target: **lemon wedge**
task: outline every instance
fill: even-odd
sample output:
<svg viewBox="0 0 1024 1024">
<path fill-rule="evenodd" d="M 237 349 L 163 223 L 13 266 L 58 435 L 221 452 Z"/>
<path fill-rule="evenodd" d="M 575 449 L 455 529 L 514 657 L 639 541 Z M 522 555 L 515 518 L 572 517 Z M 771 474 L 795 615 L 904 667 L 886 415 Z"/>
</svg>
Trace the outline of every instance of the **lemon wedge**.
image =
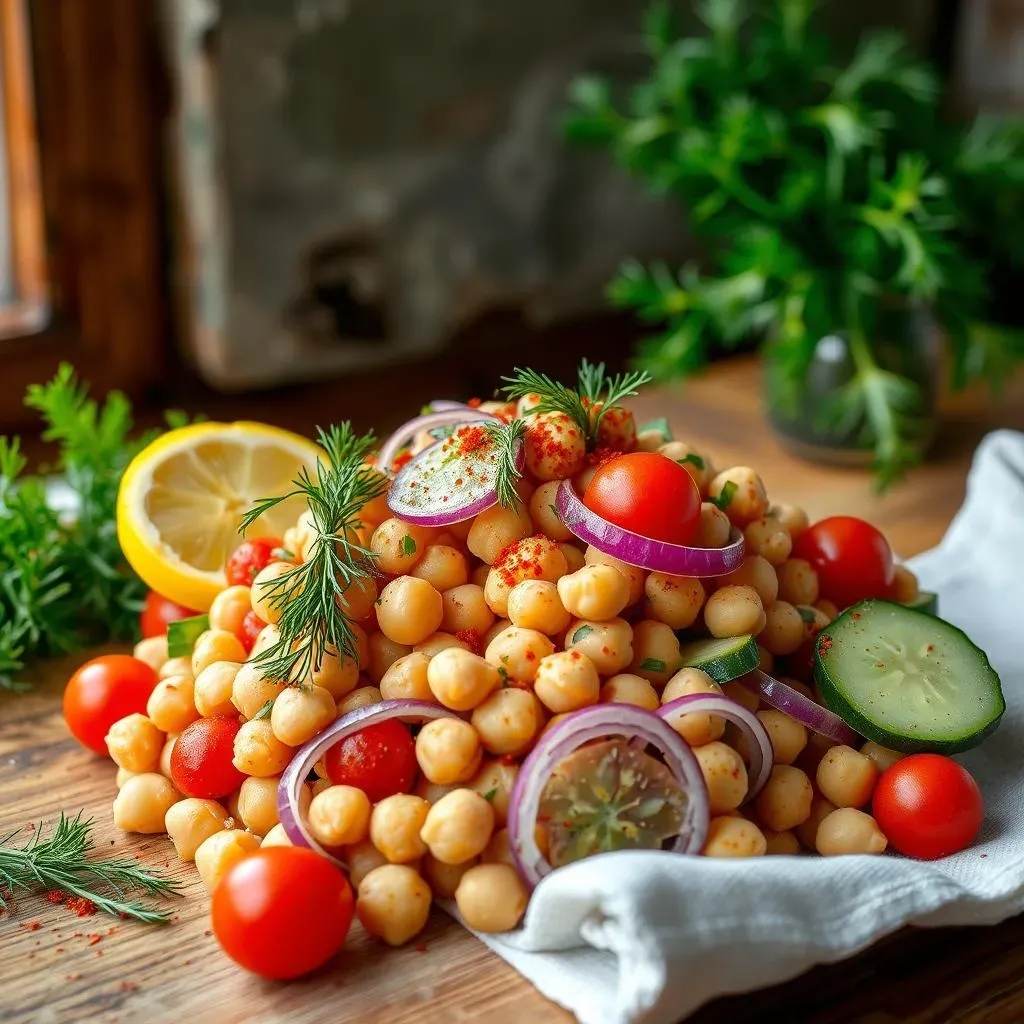
<svg viewBox="0 0 1024 1024">
<path fill-rule="evenodd" d="M 290 432 L 260 423 L 243 421 L 229 424 L 205 422 L 169 431 L 141 451 L 126 469 L 120 484 L 116 515 L 118 539 L 127 561 L 149 587 L 168 598 L 198 611 L 207 611 L 215 597 L 226 585 L 225 564 L 242 540 L 240 530 L 241 518 L 257 499 L 284 494 L 293 489 L 292 482 L 301 466 L 313 471 L 323 452 L 315 443 Z M 293 497 L 266 512 L 246 531 L 249 537 L 271 536 L 280 538 L 307 506 L 301 497 Z"/>
</svg>

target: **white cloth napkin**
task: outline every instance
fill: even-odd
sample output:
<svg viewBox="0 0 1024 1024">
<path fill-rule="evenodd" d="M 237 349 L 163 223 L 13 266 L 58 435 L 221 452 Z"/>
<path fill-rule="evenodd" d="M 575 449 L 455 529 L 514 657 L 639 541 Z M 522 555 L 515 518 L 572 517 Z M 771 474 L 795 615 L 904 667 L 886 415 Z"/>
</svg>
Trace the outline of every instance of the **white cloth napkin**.
<svg viewBox="0 0 1024 1024">
<path fill-rule="evenodd" d="M 1024 434 L 1002 431 L 989 435 L 979 447 L 969 476 L 967 499 L 939 547 L 910 562 L 925 589 L 938 591 L 942 616 L 965 630 L 987 653 L 1002 678 L 1008 709 L 998 732 L 961 758 L 982 787 L 987 806 L 983 833 L 973 848 L 938 862 L 917 862 L 899 857 L 772 857 L 738 861 L 691 858 L 652 852 L 619 852 L 585 860 L 553 873 L 534 892 L 522 930 L 507 936 L 478 936 L 550 998 L 573 1012 L 583 1024 L 666 1024 L 677 1021 L 718 995 L 752 990 L 792 978 L 816 964 L 842 960 L 906 924 L 936 926 L 996 923 L 1024 910 L 1024 786 L 1020 772 L 1020 752 L 1024 747 L 1024 649 L 1020 611 L 1024 600 Z"/>
</svg>

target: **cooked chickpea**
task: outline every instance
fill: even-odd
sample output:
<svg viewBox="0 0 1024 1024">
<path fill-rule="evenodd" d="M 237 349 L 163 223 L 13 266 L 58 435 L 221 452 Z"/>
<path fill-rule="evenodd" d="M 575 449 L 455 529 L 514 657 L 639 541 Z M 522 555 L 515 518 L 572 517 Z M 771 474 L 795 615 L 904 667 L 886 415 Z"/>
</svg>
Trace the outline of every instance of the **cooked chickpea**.
<svg viewBox="0 0 1024 1024">
<path fill-rule="evenodd" d="M 561 577 L 557 583 L 558 594 L 563 606 L 573 617 L 600 620 L 616 617 L 629 604 L 630 584 L 626 577 L 614 567 L 607 565 L 585 565 L 581 570 Z"/>
<path fill-rule="evenodd" d="M 716 741 L 702 745 L 694 750 L 708 789 L 709 808 L 712 814 L 722 814 L 739 807 L 745 798 L 749 787 L 746 768 L 738 753 L 725 743 Z"/>
<path fill-rule="evenodd" d="M 759 658 L 758 669 L 763 672 L 770 674 L 772 673 L 774 664 L 774 655 L 769 651 L 760 643 L 757 644 Z"/>
<path fill-rule="evenodd" d="M 432 658 L 443 651 L 453 648 L 457 648 L 466 651 L 470 651 L 470 646 L 463 640 L 449 633 L 442 631 L 436 631 L 413 647 L 413 653 L 419 652 L 425 654 L 428 658 Z"/>
<path fill-rule="evenodd" d="M 763 856 L 767 851 L 767 842 L 764 834 L 755 823 L 742 817 L 731 816 L 713 817 L 709 825 L 708 835 L 703 852 L 705 856 L 721 858 Z"/>
<path fill-rule="evenodd" d="M 816 777 L 818 788 L 825 797 L 838 807 L 861 807 L 868 803 L 872 795 L 878 778 L 879 770 L 874 760 L 846 745 L 836 745 L 827 751 L 818 766 Z"/>
<path fill-rule="evenodd" d="M 214 662 L 203 670 L 195 679 L 193 689 L 193 699 L 196 711 L 202 716 L 209 717 L 216 715 L 233 715 L 238 712 L 232 701 L 235 679 L 242 666 L 233 662 Z"/>
<path fill-rule="evenodd" d="M 534 691 L 542 703 L 553 713 L 564 713 L 598 703 L 600 692 L 600 681 L 596 668 L 588 658 L 577 650 L 567 650 L 551 654 L 541 659 L 534 684 Z"/>
<path fill-rule="evenodd" d="M 160 755 L 158 767 L 161 774 L 168 778 L 171 778 L 171 768 L 170 761 L 177 738 L 177 734 L 169 734 L 166 738 Z"/>
<path fill-rule="evenodd" d="M 916 575 L 904 565 L 897 565 L 894 570 L 893 599 L 898 602 L 906 604 L 912 602 L 918 597 L 919 587 Z"/>
<path fill-rule="evenodd" d="M 466 544 L 470 552 L 487 565 L 492 565 L 500 553 L 514 543 L 531 535 L 533 527 L 527 507 L 521 505 L 513 510 L 497 504 L 481 513 L 473 520 L 466 540 Z"/>
<path fill-rule="evenodd" d="M 631 673 L 639 675 L 656 685 L 664 684 L 679 668 L 680 654 L 679 642 L 672 628 L 661 622 L 644 619 L 634 624 L 632 641 L 633 656 L 629 669 Z"/>
<path fill-rule="evenodd" d="M 143 639 L 133 648 L 133 657 L 149 665 L 158 673 L 168 660 L 167 636 L 164 634 Z"/>
<path fill-rule="evenodd" d="M 819 582 L 817 574 L 808 561 L 797 558 L 790 558 L 777 567 L 778 585 L 778 598 L 794 605 L 812 605 L 819 599 Z"/>
<path fill-rule="evenodd" d="M 823 856 L 831 856 L 849 854 L 882 854 L 887 846 L 886 838 L 871 815 L 851 807 L 844 807 L 833 811 L 821 821 L 816 834 L 816 851 Z"/>
<path fill-rule="evenodd" d="M 765 609 L 765 624 L 758 637 L 759 642 L 771 656 L 792 654 L 805 640 L 805 624 L 798 610 L 788 602 L 780 600 Z M 766 669 L 762 666 L 762 671 L 771 671 Z"/>
<path fill-rule="evenodd" d="M 379 688 L 382 698 L 386 700 L 400 700 L 411 699 L 435 702 L 436 698 L 430 688 L 428 680 L 428 666 L 431 660 L 426 653 L 414 651 L 391 664 L 381 678 Z"/>
<path fill-rule="evenodd" d="M 586 563 L 583 551 L 576 543 L 570 542 L 559 542 L 557 545 L 559 551 L 561 551 L 566 560 L 567 572 L 574 572 L 583 567 Z"/>
<path fill-rule="evenodd" d="M 401 945 L 419 933 L 426 926 L 431 902 L 431 892 L 427 883 L 410 865 L 386 864 L 369 871 L 359 882 L 356 909 L 357 916 L 367 932 L 393 946 Z"/>
<path fill-rule="evenodd" d="M 644 570 L 628 564 L 607 554 L 592 546 L 588 546 L 584 553 L 584 560 L 586 565 L 606 565 L 616 569 L 625 576 L 629 583 L 629 605 L 633 605 L 643 597 L 646 574 Z"/>
<path fill-rule="evenodd" d="M 416 758 L 422 772 L 429 781 L 443 785 L 466 781 L 474 775 L 479 767 L 483 753 L 479 737 L 472 725 L 458 718 L 443 718 L 426 723 L 417 735 L 415 743 Z"/>
<path fill-rule="evenodd" d="M 541 660 L 554 652 L 554 645 L 548 637 L 538 631 L 509 626 L 488 642 L 483 657 L 500 672 L 504 670 L 508 678 L 525 682 L 532 682 L 536 678 Z"/>
<path fill-rule="evenodd" d="M 272 846 L 291 846 L 292 844 L 286 833 L 283 825 L 279 823 L 273 826 L 263 839 L 260 848 Z"/>
<path fill-rule="evenodd" d="M 371 537 L 369 547 L 376 557 L 376 563 L 383 572 L 397 576 L 407 573 L 415 566 L 436 534 L 436 530 L 405 522 L 400 519 L 392 517 L 383 521 L 374 531 Z"/>
<path fill-rule="evenodd" d="M 246 660 L 250 662 L 256 660 L 256 658 L 266 650 L 280 642 L 280 631 L 277 625 L 268 624 L 260 631 Z M 189 661 L 189 671 L 191 671 L 191 664 Z"/>
<path fill-rule="evenodd" d="M 453 898 L 463 875 L 478 862 L 475 858 L 459 865 L 449 865 L 435 859 L 427 853 L 423 862 L 423 874 L 429 884 L 433 894 L 438 899 L 449 899 Z"/>
<path fill-rule="evenodd" d="M 251 590 L 249 586 L 233 585 L 222 591 L 214 600 L 208 613 L 209 623 L 211 628 L 237 634 L 247 613 L 251 610 Z"/>
<path fill-rule="evenodd" d="M 681 735 L 691 747 L 696 748 L 721 739 L 725 730 L 725 721 L 720 716 L 704 712 L 695 712 L 682 716 L 670 723 L 673 729 Z M 661 700 L 666 704 L 675 699 L 693 694 L 707 694 L 722 695 L 723 690 L 706 672 L 694 667 L 685 667 L 676 672 L 668 682 L 663 690 Z"/>
<path fill-rule="evenodd" d="M 424 580 L 432 585 L 437 591 L 441 592 L 469 583 L 469 569 L 465 556 L 457 548 L 433 543 L 425 549 L 423 556 L 412 571 L 411 575 Z"/>
<path fill-rule="evenodd" d="M 809 732 L 807 745 L 798 759 L 798 766 L 812 777 L 816 776 L 817 769 L 826 752 L 836 745 L 833 741 L 815 732 Z M 793 685 L 794 680 L 784 679 L 789 685 Z"/>
<path fill-rule="evenodd" d="M 813 603 L 812 607 L 823 615 L 830 622 L 835 620 L 839 614 L 839 608 L 832 602 L 821 598 Z"/>
<path fill-rule="evenodd" d="M 258 837 L 247 831 L 239 829 L 231 829 L 215 832 L 204 840 L 195 851 L 194 858 L 198 874 L 208 890 L 212 891 L 228 869 L 249 854 L 260 848 L 261 843 Z"/>
<path fill-rule="evenodd" d="M 121 830 L 149 834 L 161 834 L 165 832 L 165 816 L 170 807 L 181 800 L 181 796 L 171 782 L 162 775 L 154 772 L 138 773 L 124 780 L 113 803 L 112 817 L 114 825 Z"/>
<path fill-rule="evenodd" d="M 757 716 L 765 727 L 772 744 L 774 763 L 792 765 L 808 742 L 808 731 L 802 724 L 783 712 L 771 709 L 757 712 Z"/>
<path fill-rule="evenodd" d="M 806 821 L 795 828 L 795 832 L 802 846 L 811 851 L 815 851 L 817 832 L 820 823 L 836 809 L 835 805 L 819 794 L 815 794 L 812 801 L 810 813 Z"/>
<path fill-rule="evenodd" d="M 760 556 L 774 566 L 782 564 L 789 556 L 792 550 L 792 540 L 787 530 L 776 520 L 769 518 L 761 518 L 748 523 L 744 530 L 746 549 L 749 553 Z"/>
<path fill-rule="evenodd" d="M 431 659 L 427 667 L 427 681 L 432 694 L 441 704 L 454 710 L 464 711 L 473 709 L 483 702 L 492 692 L 501 686 L 501 677 L 497 668 L 489 660 L 459 648 L 448 648 Z"/>
<path fill-rule="evenodd" d="M 678 463 L 690 475 L 701 494 L 706 494 L 709 483 L 713 473 L 710 461 L 690 445 L 681 441 L 674 440 L 661 444 L 657 449 L 659 453 Z"/>
<path fill-rule="evenodd" d="M 741 565 L 731 573 L 716 579 L 714 584 L 718 589 L 728 586 L 746 586 L 754 589 L 761 601 L 763 608 L 767 609 L 778 597 L 778 581 L 775 568 L 765 559 L 759 555 L 748 554 Z"/>
<path fill-rule="evenodd" d="M 412 646 L 403 644 L 392 640 L 382 632 L 374 632 L 369 639 L 369 663 L 365 671 L 371 681 L 375 684 L 379 683 L 390 666 L 396 661 L 412 652 Z"/>
<path fill-rule="evenodd" d="M 470 583 L 475 586 L 479 587 L 482 592 L 490 573 L 490 566 L 482 562 L 470 571 Z"/>
<path fill-rule="evenodd" d="M 487 846 L 482 853 L 480 859 L 481 863 L 504 863 L 516 869 L 516 863 L 512 852 L 509 834 L 507 828 L 501 828 L 494 832 Z"/>
<path fill-rule="evenodd" d="M 567 573 L 567 566 L 565 556 L 556 544 L 542 535 L 535 535 L 516 542 L 501 553 L 499 560 L 491 567 L 484 585 L 484 596 L 490 609 L 497 615 L 507 616 L 509 594 L 515 585 L 525 579 L 538 579 L 554 583 Z"/>
<path fill-rule="evenodd" d="M 778 832 L 762 829 L 766 844 L 766 855 L 797 855 L 800 851 L 800 844 L 795 834 L 789 830 Z"/>
<path fill-rule="evenodd" d="M 281 587 L 273 585 L 281 578 L 296 568 L 293 563 L 285 561 L 272 561 L 257 574 L 253 580 L 250 597 L 251 608 L 264 623 L 277 624 L 283 611 L 283 604 L 281 600 Z M 245 660 L 224 658 L 215 660 Z"/>
<path fill-rule="evenodd" d="M 332 723 L 336 717 L 335 700 L 327 690 L 318 686 L 310 685 L 302 688 L 294 686 L 284 688 L 274 702 L 271 712 L 270 721 L 274 735 L 282 743 L 292 747 L 299 747 Z"/>
<path fill-rule="evenodd" d="M 276 802 L 279 779 L 278 775 L 264 778 L 249 777 L 245 779 L 240 787 L 235 801 L 234 816 L 240 819 L 247 829 L 260 836 L 266 835 L 279 821 Z M 309 803 L 309 788 L 304 786 L 303 791 L 306 805 Z"/>
<path fill-rule="evenodd" d="M 417 860 L 426 853 L 426 846 L 420 834 L 432 805 L 416 795 L 399 793 L 388 797 L 378 802 L 372 809 L 369 822 L 369 836 L 375 847 L 392 863 L 409 863 Z"/>
<path fill-rule="evenodd" d="M 319 667 L 313 667 L 310 676 L 310 681 L 316 686 L 325 689 L 336 702 L 352 691 L 358 683 L 359 673 L 359 665 L 356 659 L 347 655 L 341 655 L 333 646 L 329 645 L 322 653 Z"/>
<path fill-rule="evenodd" d="M 809 519 L 805 511 L 793 505 L 781 503 L 770 505 L 766 516 L 780 523 L 790 535 L 791 539 L 795 542 L 799 537 L 809 526 Z"/>
<path fill-rule="evenodd" d="M 364 620 L 373 613 L 378 594 L 377 581 L 369 575 L 355 576 L 335 598 L 336 603 L 351 620 Z"/>
<path fill-rule="evenodd" d="M 159 762 L 160 754 L 165 741 L 165 736 L 147 716 L 136 713 L 116 721 L 110 728 L 105 740 L 110 756 L 119 767 L 138 773 L 148 773 L 156 770 Z"/>
<path fill-rule="evenodd" d="M 196 851 L 202 842 L 214 834 L 224 830 L 228 813 L 218 801 L 194 798 L 187 798 L 174 803 L 167 811 L 165 817 L 165 828 L 175 847 L 180 860 L 187 862 L 193 861 Z"/>
<path fill-rule="evenodd" d="M 142 773 L 133 772 L 123 768 L 118 768 L 115 777 L 115 785 L 119 790 L 131 777 L 132 779 Z"/>
<path fill-rule="evenodd" d="M 197 676 L 207 667 L 215 662 L 228 661 L 241 663 L 246 660 L 247 653 L 236 635 L 223 630 L 211 629 L 201 635 L 195 645 L 191 659 L 192 676 Z"/>
<path fill-rule="evenodd" d="M 401 576 L 387 584 L 381 592 L 376 609 L 378 626 L 383 634 L 395 643 L 410 646 L 419 642 L 440 628 L 443 608 L 441 595 L 430 583 L 412 576 Z"/>
<path fill-rule="evenodd" d="M 758 634 L 765 625 L 766 618 L 761 599 L 756 590 L 748 586 L 724 586 L 709 597 L 704 609 L 704 621 L 712 636 L 721 638 L 739 636 L 746 634 Z"/>
<path fill-rule="evenodd" d="M 560 412 L 545 412 L 530 416 L 524 438 L 526 467 L 534 478 L 540 481 L 552 481 L 574 476 L 583 468 L 586 455 L 585 439 L 578 425 L 567 414 Z"/>
<path fill-rule="evenodd" d="M 176 676 L 160 681 L 151 693 L 146 706 L 147 716 L 156 728 L 166 733 L 178 733 L 200 716 L 193 699 L 194 689 L 194 682 L 191 676 Z"/>
<path fill-rule="evenodd" d="M 731 524 L 726 514 L 712 503 L 706 501 L 702 503 L 699 523 L 692 542 L 694 546 L 709 548 L 722 548 L 728 543 L 731 531 Z"/>
<path fill-rule="evenodd" d="M 238 770 L 250 776 L 265 777 L 281 774 L 294 753 L 294 748 L 281 742 L 274 734 L 270 721 L 263 719 L 255 719 L 243 723 L 235 737 L 233 763 Z"/>
<path fill-rule="evenodd" d="M 496 827 L 501 828 L 506 824 L 512 789 L 519 771 L 519 765 L 502 759 L 496 759 L 484 763 L 476 774 L 466 785 L 489 801 L 494 813 Z"/>
<path fill-rule="evenodd" d="M 660 706 L 660 699 L 652 684 L 641 676 L 630 673 L 619 673 L 607 679 L 600 689 L 599 702 L 606 703 L 625 703 L 655 711 Z"/>
<path fill-rule="evenodd" d="M 569 541 L 573 535 L 565 526 L 557 510 L 556 503 L 557 494 L 561 481 L 556 479 L 540 484 L 534 492 L 529 501 L 529 510 L 532 521 L 537 529 L 553 540 L 558 541 Z"/>
<path fill-rule="evenodd" d="M 753 521 L 762 518 L 767 510 L 768 503 L 764 485 L 757 473 L 749 467 L 735 466 L 721 472 L 710 482 L 708 494 L 712 498 L 719 498 L 728 484 L 736 485 L 733 496 L 725 511 L 731 523 L 741 528 Z"/>
<path fill-rule="evenodd" d="M 562 632 L 569 624 L 570 616 L 561 599 L 559 589 L 563 581 L 572 577 L 566 576 L 556 584 L 541 580 L 522 580 L 510 590 L 507 600 L 508 616 L 513 625 L 525 629 L 534 630 L 550 636 Z"/>
<path fill-rule="evenodd" d="M 158 671 L 158 678 L 163 679 L 181 675 L 193 675 L 191 665 L 191 657 L 177 657 L 166 660 Z"/>
<path fill-rule="evenodd" d="M 471 722 L 480 737 L 484 750 L 493 755 L 519 755 L 527 750 L 543 725 L 543 715 L 536 696 L 530 691 L 513 687 L 508 687 L 494 692 L 473 710 Z"/>
<path fill-rule="evenodd" d="M 446 784 L 437 784 L 429 781 L 426 776 L 421 774 L 417 780 L 413 790 L 416 795 L 421 797 L 431 804 L 434 803 L 449 792 L 467 783 L 458 782 Z"/>
<path fill-rule="evenodd" d="M 471 630 L 482 636 L 494 624 L 495 616 L 488 606 L 484 596 L 483 587 L 470 583 L 450 589 L 442 594 L 442 629 L 453 634 Z"/>
<path fill-rule="evenodd" d="M 871 759 L 875 764 L 880 774 L 905 757 L 903 753 L 886 748 L 869 740 L 860 749 L 860 753 Z"/>
<path fill-rule="evenodd" d="M 745 683 L 738 679 L 721 684 L 722 693 L 727 697 L 738 702 L 751 711 L 756 713 L 760 706 L 760 695 Z"/>
<path fill-rule="evenodd" d="M 420 834 L 433 857 L 445 863 L 454 864 L 462 863 L 480 854 L 486 846 L 494 829 L 494 814 L 490 802 L 470 788 L 455 789 L 430 806 Z"/>
<path fill-rule="evenodd" d="M 612 676 L 625 670 L 633 660 L 633 628 L 623 619 L 618 618 L 604 622 L 577 620 L 571 622 L 565 638 L 565 651 L 575 650 L 587 657 L 593 664 L 601 676 Z"/>
<path fill-rule="evenodd" d="M 806 821 L 810 814 L 813 795 L 813 787 L 807 775 L 799 769 L 788 765 L 774 765 L 769 780 L 756 799 L 756 809 L 759 820 L 774 831 L 783 831 L 794 828 Z"/>
<path fill-rule="evenodd" d="M 491 933 L 507 932 L 516 928 L 525 912 L 529 895 L 515 868 L 503 863 L 478 864 L 471 868 L 462 876 L 455 893 L 455 900 L 461 916 L 468 926 L 480 932 Z"/>
<path fill-rule="evenodd" d="M 336 709 L 338 717 L 357 709 L 381 702 L 383 698 L 380 690 L 373 686 L 360 686 L 355 689 L 339 702 Z"/>
<path fill-rule="evenodd" d="M 346 846 L 340 851 L 340 855 L 347 867 L 350 884 L 357 890 L 363 878 L 371 871 L 379 867 L 389 864 L 388 860 L 373 844 L 368 837 L 352 845 Z"/>
<path fill-rule="evenodd" d="M 637 433 L 636 449 L 639 451 L 650 452 L 657 452 L 660 447 L 672 440 L 670 435 L 659 427 L 648 429 Z"/>
<path fill-rule="evenodd" d="M 251 663 L 246 663 L 240 667 L 233 679 L 231 702 L 240 714 L 247 719 L 252 719 L 268 701 L 275 701 L 285 688 L 282 684 L 262 677 L 262 666 Z"/>
<path fill-rule="evenodd" d="M 644 610 L 648 617 L 663 623 L 675 630 L 687 628 L 695 622 L 705 600 L 705 590 L 700 580 L 692 577 L 677 576 L 660 572 L 652 572 L 646 577 Z"/>
</svg>

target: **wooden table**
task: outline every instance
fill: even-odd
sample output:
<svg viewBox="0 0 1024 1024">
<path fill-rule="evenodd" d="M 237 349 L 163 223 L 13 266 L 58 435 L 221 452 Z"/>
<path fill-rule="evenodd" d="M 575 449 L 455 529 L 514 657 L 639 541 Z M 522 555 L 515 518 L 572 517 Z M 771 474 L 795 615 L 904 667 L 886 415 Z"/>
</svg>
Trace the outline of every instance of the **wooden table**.
<svg viewBox="0 0 1024 1024">
<path fill-rule="evenodd" d="M 543 998 L 508 966 L 438 911 L 419 943 L 399 951 L 384 950 L 355 927 L 339 965 L 297 982 L 278 986 L 244 974 L 220 954 L 208 930 L 207 897 L 191 866 L 178 863 L 169 839 L 121 835 L 109 823 L 115 771 L 113 765 L 84 753 L 66 734 L 60 714 L 60 688 L 77 661 L 48 664 L 45 682 L 29 696 L 0 695 L 0 830 L 82 808 L 96 819 L 95 837 L 101 851 L 128 853 L 185 881 L 187 897 L 174 904 L 178 919 L 169 929 L 151 928 L 98 916 L 81 919 L 40 900 L 23 900 L 13 915 L 0 915 L 0 1022 L 37 1023 L 215 1021 L 219 1024 L 323 1021 L 397 1024 L 481 1021 L 491 1024 L 565 1024 L 572 1017 Z M 668 415 L 679 435 L 709 452 L 719 466 L 749 462 L 763 474 L 770 496 L 804 505 L 813 517 L 836 511 L 864 515 L 884 527 L 898 552 L 909 556 L 936 543 L 962 500 L 966 472 L 974 445 L 985 431 L 1001 424 L 1024 429 L 1024 381 L 1019 381 L 999 408 L 977 394 L 952 402 L 932 462 L 882 499 L 874 497 L 865 473 L 813 467 L 784 454 L 762 418 L 757 365 L 742 360 L 716 368 L 705 381 L 682 388 L 652 390 L 635 403 L 640 417 Z M 903 933 L 857 958 L 760 993 L 716 1001 L 690 1019 L 694 1022 L 804 1021 L 1007 1022 L 1024 1021 L 1024 918 L 992 928 Z"/>
</svg>

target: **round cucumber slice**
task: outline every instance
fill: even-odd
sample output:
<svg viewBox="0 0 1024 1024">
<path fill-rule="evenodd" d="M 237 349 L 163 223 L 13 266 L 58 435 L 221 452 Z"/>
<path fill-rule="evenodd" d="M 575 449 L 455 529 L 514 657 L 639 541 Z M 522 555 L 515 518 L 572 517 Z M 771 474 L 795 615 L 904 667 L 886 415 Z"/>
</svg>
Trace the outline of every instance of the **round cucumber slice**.
<svg viewBox="0 0 1024 1024">
<path fill-rule="evenodd" d="M 815 681 L 826 704 L 856 731 L 882 745 L 905 753 L 926 752 L 949 754 L 975 747 L 996 728 L 1006 708 L 999 678 L 985 655 L 962 631 L 928 613 L 883 600 L 867 600 L 851 607 L 818 634 L 815 649 Z"/>
<path fill-rule="evenodd" d="M 682 667 L 699 667 L 717 682 L 724 683 L 753 671 L 760 665 L 760 655 L 757 643 L 753 636 L 746 635 L 737 637 L 703 640 L 683 645 L 680 650 Z"/>
</svg>

